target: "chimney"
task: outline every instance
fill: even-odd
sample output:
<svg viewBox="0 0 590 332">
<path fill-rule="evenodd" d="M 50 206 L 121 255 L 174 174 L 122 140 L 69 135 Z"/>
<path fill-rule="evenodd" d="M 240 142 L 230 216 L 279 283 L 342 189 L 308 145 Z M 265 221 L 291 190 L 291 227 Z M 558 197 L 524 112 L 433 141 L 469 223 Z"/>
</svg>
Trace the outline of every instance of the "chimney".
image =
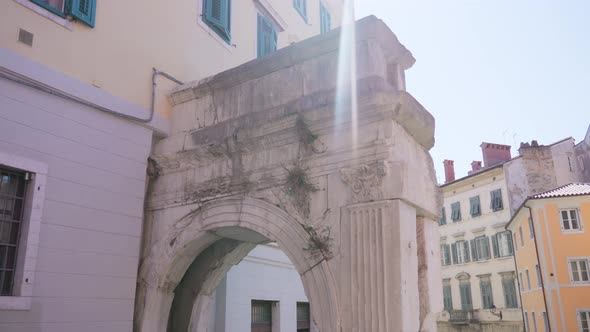
<svg viewBox="0 0 590 332">
<path fill-rule="evenodd" d="M 497 144 L 484 142 L 479 146 L 482 148 L 482 152 L 484 164 L 485 168 L 490 167 L 501 163 L 507 161 L 511 159 L 511 155 L 510 150 L 511 146 L 507 145 Z"/>
<path fill-rule="evenodd" d="M 472 161 L 471 165 L 472 169 L 472 172 L 476 172 L 482 169 L 482 161 Z"/>
<path fill-rule="evenodd" d="M 454 161 L 452 160 L 445 160 L 443 161 L 445 172 L 445 183 L 447 183 L 451 182 L 455 180 Z"/>
</svg>

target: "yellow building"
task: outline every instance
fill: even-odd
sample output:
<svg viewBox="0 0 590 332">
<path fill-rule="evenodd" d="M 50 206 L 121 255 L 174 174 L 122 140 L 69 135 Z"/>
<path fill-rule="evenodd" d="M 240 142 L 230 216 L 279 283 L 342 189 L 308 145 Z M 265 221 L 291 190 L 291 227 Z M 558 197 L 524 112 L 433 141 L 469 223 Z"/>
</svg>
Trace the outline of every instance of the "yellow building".
<svg viewBox="0 0 590 332">
<path fill-rule="evenodd" d="M 546 192 L 531 196 L 521 205 L 507 226 L 508 230 L 513 234 L 517 272 L 519 278 L 521 299 L 525 324 L 528 331 L 549 331 L 556 332 L 575 331 L 586 332 L 590 331 L 590 235 L 584 227 L 590 222 L 590 184 L 580 184 L 572 183 Z"/>
</svg>

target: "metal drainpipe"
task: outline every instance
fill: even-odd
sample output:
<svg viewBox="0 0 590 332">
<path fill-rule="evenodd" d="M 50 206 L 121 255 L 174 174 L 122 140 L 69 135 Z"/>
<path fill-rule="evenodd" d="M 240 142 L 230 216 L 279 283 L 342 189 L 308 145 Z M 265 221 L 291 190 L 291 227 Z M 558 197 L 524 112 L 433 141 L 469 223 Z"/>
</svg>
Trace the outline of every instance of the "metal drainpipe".
<svg viewBox="0 0 590 332">
<path fill-rule="evenodd" d="M 516 254 L 516 246 L 518 246 L 518 241 L 515 241 L 515 249 L 513 250 L 513 254 L 515 267 L 516 279 L 518 283 L 518 292 L 520 301 L 521 309 L 521 314 L 523 322 L 523 324 L 526 324 L 525 321 L 524 311 L 522 299 L 522 292 L 519 290 L 524 289 L 524 286 L 521 287 L 521 281 L 519 277 L 519 273 L 518 268 Z M 512 241 L 514 234 L 516 234 L 509 230 L 507 231 L 510 232 L 511 240 Z"/>
<path fill-rule="evenodd" d="M 117 111 L 100 106 L 69 94 L 55 89 L 15 73 L 3 71 L 0 67 L 0 77 L 28 87 L 78 103 L 113 115 L 134 121 L 145 123 L 148 123 L 152 121 L 155 111 L 155 101 L 156 77 L 160 75 L 180 85 L 183 83 L 170 75 L 155 68 L 152 68 L 152 85 L 151 104 L 149 116 L 146 118 L 141 118 L 121 113 Z"/>
<path fill-rule="evenodd" d="M 524 207 L 528 209 L 529 213 L 529 218 L 531 219 L 533 238 L 535 246 L 535 249 L 537 261 L 539 268 L 539 273 L 541 288 L 543 296 L 544 303 L 545 309 L 545 313 L 547 318 L 547 322 L 549 322 L 549 314 L 548 309 L 543 278 L 541 262 L 539 256 L 539 252 L 537 242 L 537 236 L 535 230 L 534 220 L 533 218 L 532 209 L 528 206 L 525 203 Z M 549 323 L 548 325 L 549 332 L 551 332 L 551 324 Z"/>
</svg>

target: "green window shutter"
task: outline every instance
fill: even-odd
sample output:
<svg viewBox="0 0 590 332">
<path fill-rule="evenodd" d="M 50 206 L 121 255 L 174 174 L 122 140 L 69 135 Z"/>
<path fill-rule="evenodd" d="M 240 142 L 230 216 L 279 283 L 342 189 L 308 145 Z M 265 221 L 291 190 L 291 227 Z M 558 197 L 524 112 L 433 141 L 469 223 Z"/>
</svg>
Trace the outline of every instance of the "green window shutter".
<svg viewBox="0 0 590 332">
<path fill-rule="evenodd" d="M 70 15 L 80 21 L 92 28 L 93 28 L 95 24 L 96 8 L 96 0 L 70 0 L 68 4 L 68 11 Z"/>
<path fill-rule="evenodd" d="M 475 239 L 470 241 L 471 246 L 471 250 L 473 259 L 473 261 L 478 261 L 478 256 L 476 244 L 476 240 Z"/>
<path fill-rule="evenodd" d="M 470 262 L 471 261 L 470 256 L 469 244 L 468 241 L 463 241 L 462 244 L 464 248 L 465 256 L 465 260 L 466 262 Z"/>
<path fill-rule="evenodd" d="M 453 305 L 452 304 L 452 295 L 451 286 L 449 285 L 444 285 L 443 289 L 444 303 L 444 309 L 448 311 L 452 310 Z"/>
<path fill-rule="evenodd" d="M 304 20 L 306 23 L 307 21 L 307 10 L 306 6 L 307 0 L 293 0 L 293 5 L 296 10 L 301 16 Z"/>
<path fill-rule="evenodd" d="M 321 34 L 329 32 L 331 29 L 331 16 L 329 12 L 322 2 L 320 2 L 320 30 Z"/>
<path fill-rule="evenodd" d="M 451 246 L 451 250 L 452 254 L 453 263 L 456 264 L 458 263 L 457 246 L 457 243 L 453 243 Z"/>
<path fill-rule="evenodd" d="M 494 234 L 496 235 L 492 236 L 492 242 L 493 252 L 494 258 L 498 258 L 500 256 L 499 252 L 498 235 L 500 234 Z"/>
<path fill-rule="evenodd" d="M 440 220 L 439 224 L 442 225 L 446 225 L 447 221 L 446 223 L 446 212 L 445 207 L 442 207 L 442 211 Z"/>
<path fill-rule="evenodd" d="M 231 40 L 231 4 L 230 0 L 203 0 L 203 20 L 221 37 L 228 42 Z"/>
<path fill-rule="evenodd" d="M 461 304 L 462 310 L 471 310 L 472 308 L 472 302 L 470 284 L 469 282 L 462 282 L 460 285 Z"/>
<path fill-rule="evenodd" d="M 461 220 L 461 215 L 460 202 L 456 202 L 451 204 L 452 213 L 451 218 L 453 222 L 456 222 Z"/>
<path fill-rule="evenodd" d="M 489 241 L 489 237 L 486 236 L 482 241 L 483 241 L 483 255 L 484 259 L 490 259 L 490 251 L 489 247 L 490 247 Z"/>
<path fill-rule="evenodd" d="M 481 215 L 480 200 L 480 196 L 470 197 L 470 213 L 472 217 L 476 217 Z"/>
<path fill-rule="evenodd" d="M 504 235 L 507 239 L 507 240 L 509 255 L 513 255 L 514 253 L 514 248 L 512 240 L 512 237 L 509 232 L 505 232 Z"/>
<path fill-rule="evenodd" d="M 267 18 L 261 15 L 258 15 L 258 33 L 257 50 L 258 58 L 272 52 L 276 51 L 277 47 L 277 34 L 271 21 Z"/>
</svg>

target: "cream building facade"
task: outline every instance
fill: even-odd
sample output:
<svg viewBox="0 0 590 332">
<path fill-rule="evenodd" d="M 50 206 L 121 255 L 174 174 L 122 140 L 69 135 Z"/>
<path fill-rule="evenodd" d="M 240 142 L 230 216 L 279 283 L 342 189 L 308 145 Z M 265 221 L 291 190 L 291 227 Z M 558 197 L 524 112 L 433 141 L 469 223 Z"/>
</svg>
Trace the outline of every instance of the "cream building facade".
<svg viewBox="0 0 590 332">
<path fill-rule="evenodd" d="M 343 8 L 342 0 L 281 1 L 273 0 L 229 1 L 192 0 L 168 2 L 160 1 L 27 0 L 2 0 L 0 18 L 0 169 L 2 173 L 2 215 L 0 219 L 0 285 L 0 331 L 132 331 L 138 267 L 141 261 L 141 246 L 144 228 L 143 213 L 147 182 L 146 169 L 153 171 L 148 161 L 153 143 L 170 134 L 171 105 L 168 100 L 169 91 L 180 83 L 198 80 L 338 26 Z"/>
</svg>

